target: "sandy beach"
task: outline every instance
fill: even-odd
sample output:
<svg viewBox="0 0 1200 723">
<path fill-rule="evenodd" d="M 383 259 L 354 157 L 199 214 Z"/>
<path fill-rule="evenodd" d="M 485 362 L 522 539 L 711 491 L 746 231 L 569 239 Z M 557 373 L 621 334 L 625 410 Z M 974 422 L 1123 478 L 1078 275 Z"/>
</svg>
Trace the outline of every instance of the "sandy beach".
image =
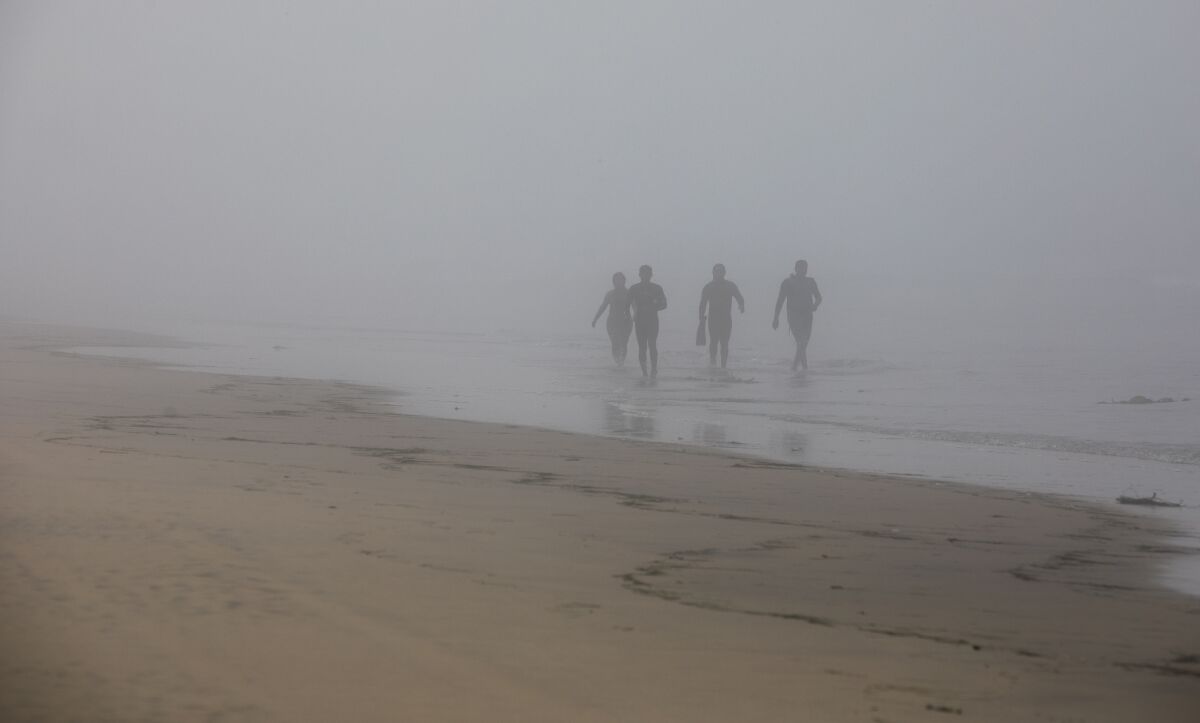
<svg viewBox="0 0 1200 723">
<path fill-rule="evenodd" d="M 376 390 L 332 382 L 242 377 L 167 370 L 139 362 L 88 358 L 58 351 L 74 345 L 147 343 L 123 333 L 3 323 L 0 330 L 0 716 L 3 721 L 995 721 L 1200 721 L 1200 602 L 1157 585 L 1155 567 L 1178 551 L 1155 518 L 1066 499 L 939 482 L 800 468 L 686 448 L 396 414 Z"/>
</svg>

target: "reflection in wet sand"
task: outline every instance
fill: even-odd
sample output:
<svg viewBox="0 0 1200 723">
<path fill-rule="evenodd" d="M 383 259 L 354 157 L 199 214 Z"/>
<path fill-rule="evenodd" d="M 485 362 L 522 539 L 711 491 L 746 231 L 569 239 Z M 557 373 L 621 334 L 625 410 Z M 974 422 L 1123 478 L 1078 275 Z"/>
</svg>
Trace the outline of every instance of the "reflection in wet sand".
<svg viewBox="0 0 1200 723">
<path fill-rule="evenodd" d="M 709 446 L 725 446 L 727 443 L 727 434 L 725 425 L 705 422 L 694 424 L 692 435 L 693 442 Z"/>
<path fill-rule="evenodd" d="M 612 402 L 604 402 L 604 426 L 606 433 L 621 436 L 629 436 L 644 439 L 654 439 L 656 435 L 656 427 L 653 414 L 648 410 L 643 410 L 636 412 L 627 411 L 617 404 Z"/>
<path fill-rule="evenodd" d="M 799 461 L 803 460 L 807 447 L 809 443 L 806 435 L 792 430 L 781 430 L 778 435 L 774 443 L 775 448 L 783 455 L 794 457 Z"/>
</svg>

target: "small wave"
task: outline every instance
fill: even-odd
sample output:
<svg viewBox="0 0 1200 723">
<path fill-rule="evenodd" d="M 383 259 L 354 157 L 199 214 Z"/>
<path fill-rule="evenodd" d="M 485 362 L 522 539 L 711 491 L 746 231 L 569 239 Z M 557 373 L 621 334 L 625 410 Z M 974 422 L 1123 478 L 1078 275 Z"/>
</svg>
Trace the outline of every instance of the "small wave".
<svg viewBox="0 0 1200 723">
<path fill-rule="evenodd" d="M 788 421 L 822 424 L 850 429 L 855 431 L 910 439 L 1046 451 L 1118 457 L 1174 464 L 1200 465 L 1200 445 L 1089 440 L 1063 436 L 1022 433 L 984 432 L 905 428 L 858 424 L 826 420 L 800 418 L 788 415 Z"/>
<path fill-rule="evenodd" d="M 721 384 L 729 384 L 733 383 L 746 384 L 755 384 L 759 383 L 755 378 L 749 378 L 739 377 L 727 374 L 723 375 L 718 374 L 709 377 L 689 376 L 685 376 L 680 379 L 687 381 L 709 382 Z"/>
<path fill-rule="evenodd" d="M 849 358 L 845 359 L 836 358 L 824 360 L 813 365 L 812 369 L 826 375 L 849 375 L 874 373 L 886 371 L 895 367 L 882 361 L 878 360 Z"/>
</svg>

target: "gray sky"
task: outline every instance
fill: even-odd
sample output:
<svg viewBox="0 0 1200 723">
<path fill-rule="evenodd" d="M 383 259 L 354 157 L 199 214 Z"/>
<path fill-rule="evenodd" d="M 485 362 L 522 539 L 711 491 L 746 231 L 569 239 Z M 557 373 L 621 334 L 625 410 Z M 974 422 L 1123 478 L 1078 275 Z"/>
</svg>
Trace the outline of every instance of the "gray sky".
<svg viewBox="0 0 1200 723">
<path fill-rule="evenodd" d="M 690 314 L 713 262 L 724 261 L 760 315 L 768 314 L 778 282 L 801 256 L 842 307 L 946 302 L 946 294 L 966 294 L 970 302 L 1003 309 L 1012 293 L 1027 293 L 1038 302 L 1155 297 L 1166 306 L 1200 308 L 1200 42 L 1200 2 L 1179 2 L 560 2 L 260 3 L 0 2 L 0 313 L 28 317 L 117 321 L 130 314 L 373 325 L 469 327 L 538 321 L 586 324 L 614 272 L 650 262 L 675 305 Z"/>
</svg>

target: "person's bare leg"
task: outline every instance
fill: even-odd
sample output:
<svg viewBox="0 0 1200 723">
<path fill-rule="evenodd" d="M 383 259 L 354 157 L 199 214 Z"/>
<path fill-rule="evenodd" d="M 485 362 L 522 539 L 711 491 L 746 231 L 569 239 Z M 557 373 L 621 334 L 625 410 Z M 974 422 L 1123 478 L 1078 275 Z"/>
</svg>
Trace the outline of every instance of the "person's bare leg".
<svg viewBox="0 0 1200 723">
<path fill-rule="evenodd" d="M 721 368 L 725 369 L 727 365 L 728 351 L 729 339 L 726 337 L 721 340 L 720 345 Z"/>
<path fill-rule="evenodd" d="M 807 370 L 808 366 L 807 355 L 807 348 L 811 334 L 811 321 L 797 338 L 797 357 L 800 363 L 802 369 Z"/>
<path fill-rule="evenodd" d="M 647 365 L 647 348 L 651 343 L 650 337 L 648 331 L 645 327 L 640 325 L 635 321 L 634 326 L 634 334 L 635 332 L 638 348 L 638 359 L 644 377 L 649 375 Z"/>
<path fill-rule="evenodd" d="M 717 358 L 719 341 L 716 335 L 710 333 L 709 354 L 709 366 L 715 366 Z"/>
<path fill-rule="evenodd" d="M 795 357 L 792 366 L 792 370 L 795 371 L 800 367 L 806 370 L 808 367 L 806 350 L 811 336 L 812 324 L 811 314 L 793 322 L 790 318 L 789 321 L 792 326 L 793 335 L 797 345 Z"/>
<path fill-rule="evenodd" d="M 657 377 L 658 356 L 656 339 L 652 337 L 648 341 L 650 360 L 650 377 Z"/>
</svg>

